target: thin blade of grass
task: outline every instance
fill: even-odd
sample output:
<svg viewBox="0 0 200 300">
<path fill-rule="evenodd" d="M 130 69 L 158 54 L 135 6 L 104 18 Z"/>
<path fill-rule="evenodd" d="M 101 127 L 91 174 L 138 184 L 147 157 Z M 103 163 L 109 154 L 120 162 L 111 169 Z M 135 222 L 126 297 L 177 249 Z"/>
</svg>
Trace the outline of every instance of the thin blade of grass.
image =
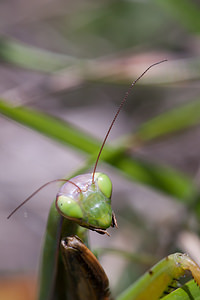
<svg viewBox="0 0 200 300">
<path fill-rule="evenodd" d="M 197 125 L 200 121 L 200 100 L 198 99 L 171 110 L 160 115 L 142 124 L 133 137 L 142 142 L 147 142 L 157 138 L 163 137 L 167 135 L 175 133 L 185 129 L 191 126 Z"/>
<path fill-rule="evenodd" d="M 106 162 L 124 172 L 130 178 L 139 182 L 153 187 L 165 193 L 186 201 L 191 200 L 191 195 L 195 194 L 196 192 L 195 186 L 187 176 L 168 167 L 149 163 L 141 160 L 135 159 L 126 154 L 123 147 L 113 148 L 107 145 L 106 145 L 102 154 L 101 160 Z M 2 100 L 0 102 L 0 113 L 7 117 L 20 123 L 47 136 L 52 139 L 64 144 L 70 145 L 77 150 L 83 151 L 88 154 L 92 155 L 91 160 L 95 161 L 97 153 L 98 153 L 101 143 L 96 139 L 58 119 L 32 109 L 25 107 L 14 107 Z"/>
<path fill-rule="evenodd" d="M 0 37 L 0 56 L 1 60 L 17 65 L 24 68 L 46 72 L 51 72 L 62 69 L 75 64 L 76 59 L 72 57 L 55 53 L 37 48 L 23 43 L 13 39 L 12 38 Z"/>
</svg>

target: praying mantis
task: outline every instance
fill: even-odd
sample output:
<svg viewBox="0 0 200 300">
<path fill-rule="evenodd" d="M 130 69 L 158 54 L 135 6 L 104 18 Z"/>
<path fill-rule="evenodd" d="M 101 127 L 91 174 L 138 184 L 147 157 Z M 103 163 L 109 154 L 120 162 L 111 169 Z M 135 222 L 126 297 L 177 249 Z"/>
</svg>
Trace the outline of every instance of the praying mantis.
<svg viewBox="0 0 200 300">
<path fill-rule="evenodd" d="M 109 281 L 102 267 L 97 259 L 88 248 L 88 242 L 87 233 L 88 229 L 103 235 L 109 235 L 107 229 L 110 227 L 117 227 L 117 222 L 116 217 L 111 207 L 112 183 L 109 177 L 105 174 L 96 171 L 101 154 L 110 132 L 131 90 L 140 79 L 153 67 L 165 61 L 164 60 L 151 65 L 134 81 L 125 95 L 116 113 L 106 134 L 95 163 L 94 168 L 92 173 L 79 175 L 70 179 L 58 179 L 48 182 L 39 188 L 10 213 L 9 218 L 22 206 L 32 198 L 35 194 L 48 185 L 54 182 L 64 182 L 57 194 L 56 198 L 51 207 L 48 219 L 41 262 L 40 275 L 40 283 L 38 295 L 38 300 L 65 300 L 70 299 L 79 300 L 92 299 L 100 300 L 113 299 L 109 290 Z M 133 285 L 116 298 L 119 300 L 141 300 L 150 299 L 155 300 L 164 297 L 166 293 L 172 291 L 176 288 L 178 280 L 189 269 L 198 286 L 200 286 L 200 268 L 192 259 L 185 254 L 177 253 L 168 256 L 152 268 L 146 273 Z M 197 295 L 200 297 L 200 291 L 198 287 Z"/>
</svg>

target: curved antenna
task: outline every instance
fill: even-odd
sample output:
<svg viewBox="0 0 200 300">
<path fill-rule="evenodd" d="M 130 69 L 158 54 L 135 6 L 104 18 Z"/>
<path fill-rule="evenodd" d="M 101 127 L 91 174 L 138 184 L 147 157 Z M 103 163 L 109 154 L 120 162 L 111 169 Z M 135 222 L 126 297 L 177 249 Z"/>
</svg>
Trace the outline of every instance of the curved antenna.
<svg viewBox="0 0 200 300">
<path fill-rule="evenodd" d="M 55 179 L 57 180 L 53 180 L 46 183 L 39 188 L 34 192 L 19 205 L 11 212 L 7 218 L 8 219 L 19 209 L 27 202 L 33 197 L 41 190 L 48 185 L 55 182 L 68 182 L 72 184 L 77 188 L 78 188 L 79 192 L 81 192 L 81 191 L 80 187 L 73 182 L 69 180 L 65 179 Z"/>
<path fill-rule="evenodd" d="M 135 85 L 148 71 L 150 69 L 156 65 L 160 64 L 167 61 L 167 59 L 164 59 L 164 60 L 157 62 L 151 65 L 135 80 L 132 83 L 125 95 L 121 102 L 117 111 L 112 121 L 104 139 L 97 157 L 93 171 L 92 180 L 93 184 L 94 182 L 94 178 L 96 170 L 99 160 L 101 154 L 106 142 L 112 128 L 121 110 L 129 95 L 131 91 L 131 90 Z"/>
</svg>

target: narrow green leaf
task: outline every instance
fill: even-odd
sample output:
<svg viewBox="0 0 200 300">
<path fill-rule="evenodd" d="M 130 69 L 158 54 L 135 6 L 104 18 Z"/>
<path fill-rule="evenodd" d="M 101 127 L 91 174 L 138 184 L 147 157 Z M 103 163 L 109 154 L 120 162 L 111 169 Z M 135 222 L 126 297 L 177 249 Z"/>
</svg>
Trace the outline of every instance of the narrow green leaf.
<svg viewBox="0 0 200 300">
<path fill-rule="evenodd" d="M 146 142 L 156 138 L 162 137 L 168 134 L 171 134 L 197 124 L 200 123 L 200 99 L 193 101 L 174 109 L 160 115 L 150 120 L 145 123 L 139 128 L 135 134 L 136 139 L 142 142 Z"/>
<path fill-rule="evenodd" d="M 97 140 L 95 143 L 94 139 L 84 133 L 84 134 L 74 127 L 72 127 L 67 123 L 43 113 L 30 108 L 20 106 L 16 107 L 12 106 L 4 101 L 0 101 L 0 112 L 11 119 L 16 121 L 41 133 L 64 144 L 69 144 L 73 146 L 78 149 L 90 154 L 93 154 L 96 150 L 99 144 Z"/>
<path fill-rule="evenodd" d="M 44 50 L 31 46 L 10 38 L 0 37 L 0 59 L 10 63 L 13 63 L 21 67 L 45 72 L 50 72 L 58 70 L 71 65 L 75 65 L 75 58 L 69 56 L 58 54 L 45 50 Z"/>
<path fill-rule="evenodd" d="M 124 172 L 131 178 L 141 183 L 149 185 L 161 191 L 169 194 L 185 201 L 189 201 L 192 194 L 196 192 L 196 190 L 191 180 L 184 175 L 168 167 L 149 163 L 141 160 L 134 159 L 125 153 L 124 147 L 114 148 L 106 145 L 102 154 L 101 159 Z M 96 159 L 101 143 L 96 139 L 73 127 L 58 119 L 32 109 L 23 107 L 13 107 L 4 101 L 0 101 L 0 113 L 10 118 L 43 134 L 62 143 L 72 146 L 77 149 L 92 155 L 93 161 Z"/>
</svg>

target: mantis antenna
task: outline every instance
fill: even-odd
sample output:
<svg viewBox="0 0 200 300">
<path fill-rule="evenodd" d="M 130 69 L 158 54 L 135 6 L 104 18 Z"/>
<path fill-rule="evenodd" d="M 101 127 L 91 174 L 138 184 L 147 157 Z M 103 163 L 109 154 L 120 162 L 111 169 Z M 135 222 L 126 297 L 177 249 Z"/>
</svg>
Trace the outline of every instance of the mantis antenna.
<svg viewBox="0 0 200 300">
<path fill-rule="evenodd" d="M 117 111 L 106 134 L 102 144 L 96 160 L 92 175 L 92 183 L 95 184 L 95 175 L 97 166 L 103 149 L 111 130 L 118 116 L 132 89 L 137 82 L 143 77 L 148 70 L 156 65 L 160 64 L 168 60 L 165 60 L 167 59 L 160 61 L 155 63 L 151 65 L 134 81 L 132 83 L 121 102 Z M 68 182 L 72 184 L 77 188 L 78 192 L 79 193 L 83 192 L 82 191 L 80 187 L 77 184 L 70 180 L 64 179 L 55 179 L 57 180 L 53 180 L 46 183 L 39 188 L 27 198 L 11 212 L 7 218 L 8 219 L 20 208 L 34 196 L 41 190 L 48 185 L 55 182 Z"/>
<path fill-rule="evenodd" d="M 11 212 L 7 218 L 8 219 L 19 209 L 27 202 L 33 197 L 41 190 L 48 185 L 55 182 L 68 182 L 72 184 L 77 188 L 80 193 L 81 191 L 80 187 L 73 182 L 69 180 L 65 179 L 55 179 L 57 180 L 53 180 L 46 183 L 39 188 L 34 192 L 19 205 Z"/>
<path fill-rule="evenodd" d="M 96 170 L 101 154 L 106 142 L 112 128 L 122 108 L 128 97 L 129 96 L 132 89 L 135 85 L 148 71 L 150 69 L 156 65 L 160 64 L 167 61 L 167 59 L 164 59 L 164 60 L 157 62 L 151 65 L 135 80 L 132 83 L 125 95 L 121 102 L 117 111 L 114 117 L 106 134 L 102 144 L 96 160 L 95 165 L 93 170 L 92 181 L 94 184 L 94 179 Z"/>
</svg>

